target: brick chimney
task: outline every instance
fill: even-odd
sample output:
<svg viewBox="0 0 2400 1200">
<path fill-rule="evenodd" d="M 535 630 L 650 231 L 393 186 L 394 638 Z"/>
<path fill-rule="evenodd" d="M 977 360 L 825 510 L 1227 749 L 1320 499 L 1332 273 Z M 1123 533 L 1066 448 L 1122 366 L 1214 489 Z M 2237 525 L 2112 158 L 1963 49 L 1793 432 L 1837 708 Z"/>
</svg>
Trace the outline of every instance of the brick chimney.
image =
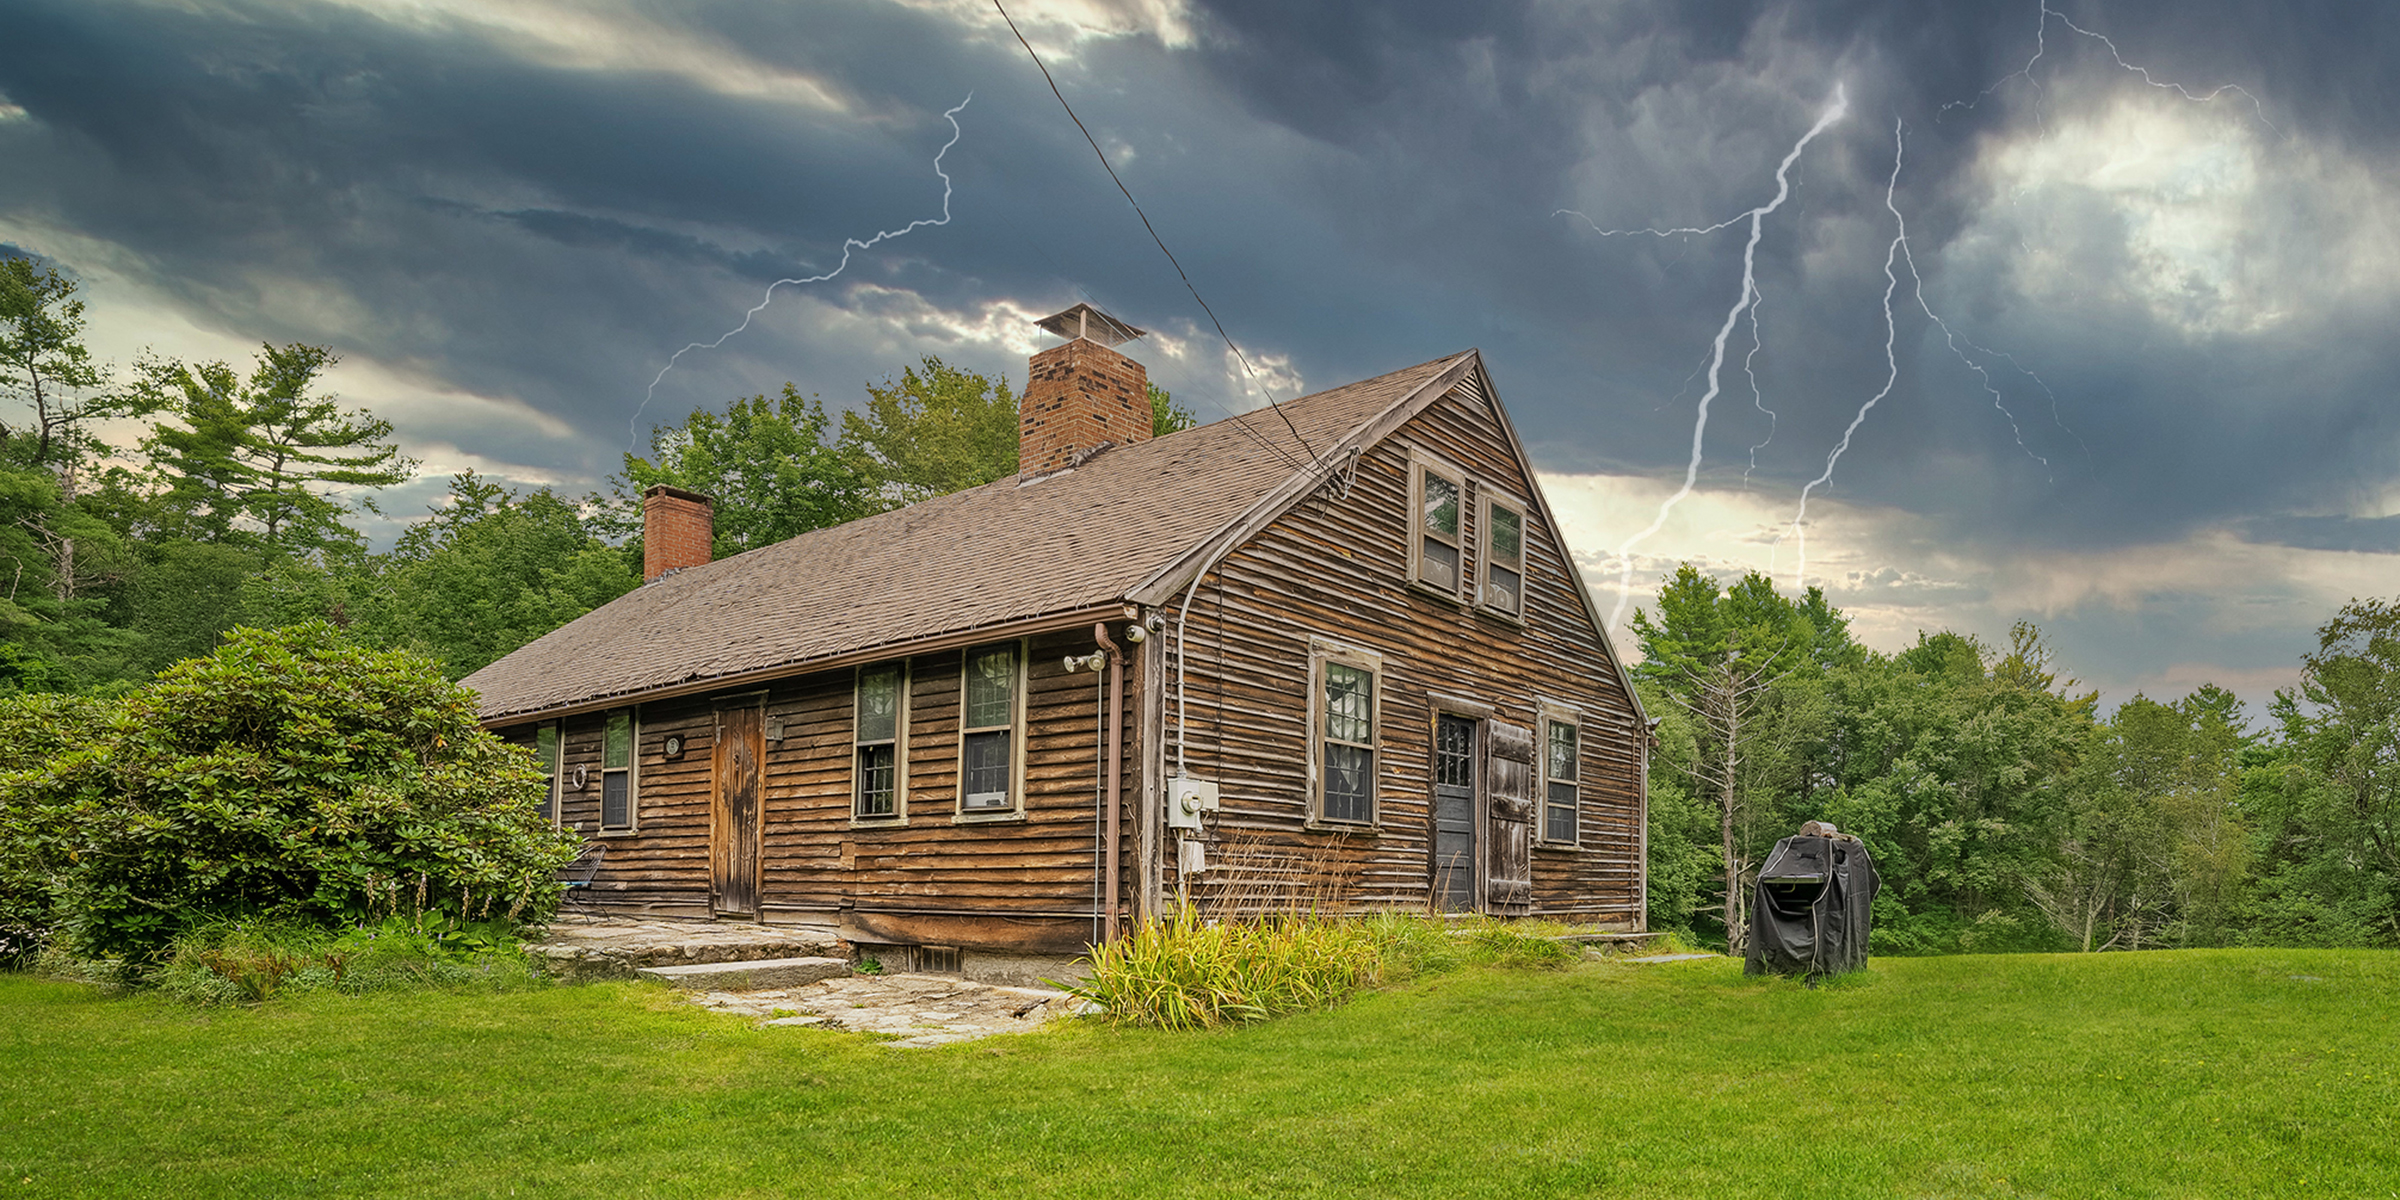
<svg viewBox="0 0 2400 1200">
<path fill-rule="evenodd" d="M 1041 328 L 1070 340 L 1032 356 L 1020 408 L 1020 474 L 1029 477 L 1046 475 L 1080 463 L 1104 443 L 1123 446 L 1150 438 L 1154 424 L 1144 366 L 1111 348 L 1144 335 L 1145 331 L 1123 324 L 1090 305 L 1080 304 L 1037 323 Z"/>
<path fill-rule="evenodd" d="M 662 484 L 647 489 L 643 494 L 644 577 L 647 583 L 669 572 L 708 563 L 713 557 L 713 499 L 708 496 Z"/>
</svg>

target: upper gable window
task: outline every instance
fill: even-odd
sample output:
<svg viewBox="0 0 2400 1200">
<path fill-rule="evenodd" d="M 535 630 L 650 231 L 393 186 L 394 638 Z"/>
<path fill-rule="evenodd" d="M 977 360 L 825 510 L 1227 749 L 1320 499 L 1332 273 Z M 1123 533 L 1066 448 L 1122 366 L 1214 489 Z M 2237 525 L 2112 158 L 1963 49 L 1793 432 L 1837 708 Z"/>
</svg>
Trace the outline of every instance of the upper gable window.
<svg viewBox="0 0 2400 1200">
<path fill-rule="evenodd" d="M 861 820 L 887 820 L 904 816 L 900 803 L 902 764 L 901 748 L 906 674 L 900 662 L 862 668 L 858 675 L 855 696 L 854 745 L 854 817 Z"/>
<path fill-rule="evenodd" d="M 615 709 L 606 714 L 603 731 L 601 785 L 601 829 L 605 831 L 631 830 L 635 826 L 636 806 L 634 748 L 636 730 L 633 709 Z"/>
<path fill-rule="evenodd" d="M 1020 653 L 1016 643 L 972 649 L 965 653 L 961 704 L 960 791 L 959 811 L 962 816 L 1014 812 L 1019 802 L 1016 771 L 1022 719 Z"/>
<path fill-rule="evenodd" d="M 1484 557 L 1479 603 L 1489 610 L 1521 618 L 1524 611 L 1525 559 L 1525 508 L 1516 502 L 1485 492 L 1482 519 Z"/>
<path fill-rule="evenodd" d="M 1463 476 L 1421 458 L 1412 461 L 1410 573 L 1411 580 L 1455 596 L 1459 591 L 1462 574 L 1461 532 L 1464 503 Z"/>
</svg>

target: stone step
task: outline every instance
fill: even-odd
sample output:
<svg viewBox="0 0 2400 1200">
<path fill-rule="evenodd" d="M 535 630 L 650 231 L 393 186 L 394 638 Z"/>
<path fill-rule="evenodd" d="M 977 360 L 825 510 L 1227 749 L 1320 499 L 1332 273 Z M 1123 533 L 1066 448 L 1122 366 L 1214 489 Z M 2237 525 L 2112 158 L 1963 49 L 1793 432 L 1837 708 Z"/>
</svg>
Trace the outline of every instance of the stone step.
<svg viewBox="0 0 2400 1200">
<path fill-rule="evenodd" d="M 637 973 L 641 977 L 659 980 L 679 989 L 705 991 L 744 991 L 796 987 L 851 974 L 851 965 L 847 959 L 826 957 L 792 958 L 640 968 Z"/>
</svg>

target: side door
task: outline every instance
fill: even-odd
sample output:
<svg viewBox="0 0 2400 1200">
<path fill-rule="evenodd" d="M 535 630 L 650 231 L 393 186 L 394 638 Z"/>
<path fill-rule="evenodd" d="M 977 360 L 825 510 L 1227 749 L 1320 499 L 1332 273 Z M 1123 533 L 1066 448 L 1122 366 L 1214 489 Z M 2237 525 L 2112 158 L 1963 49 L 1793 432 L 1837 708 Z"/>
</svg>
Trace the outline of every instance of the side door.
<svg viewBox="0 0 2400 1200">
<path fill-rule="evenodd" d="M 762 815 L 763 699 L 754 697 L 719 708 L 712 752 L 711 886 L 713 911 L 719 916 L 754 917 L 758 915 Z"/>
<path fill-rule="evenodd" d="M 1478 722 L 1475 718 L 1444 712 L 1437 717 L 1434 764 L 1432 893 L 1437 912 L 1469 912 L 1478 910 L 1477 825 L 1476 797 Z"/>
<path fill-rule="evenodd" d="M 1496 720 L 1484 721 L 1486 814 L 1483 860 L 1486 910 L 1499 915 L 1524 915 L 1532 910 L 1530 851 L 1536 809 L 1531 792 L 1535 746 L 1531 728 Z"/>
</svg>

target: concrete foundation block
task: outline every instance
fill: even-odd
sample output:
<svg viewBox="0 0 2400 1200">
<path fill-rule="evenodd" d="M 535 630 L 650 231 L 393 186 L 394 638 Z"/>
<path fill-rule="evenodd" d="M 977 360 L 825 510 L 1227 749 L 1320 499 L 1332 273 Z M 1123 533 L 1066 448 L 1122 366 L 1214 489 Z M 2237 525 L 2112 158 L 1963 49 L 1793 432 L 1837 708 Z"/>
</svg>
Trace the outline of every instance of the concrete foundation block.
<svg viewBox="0 0 2400 1200">
<path fill-rule="evenodd" d="M 641 977 L 659 980 L 680 989 L 702 991 L 744 991 L 796 987 L 851 974 L 851 965 L 846 959 L 826 957 L 793 958 L 641 968 L 638 973 Z"/>
</svg>

